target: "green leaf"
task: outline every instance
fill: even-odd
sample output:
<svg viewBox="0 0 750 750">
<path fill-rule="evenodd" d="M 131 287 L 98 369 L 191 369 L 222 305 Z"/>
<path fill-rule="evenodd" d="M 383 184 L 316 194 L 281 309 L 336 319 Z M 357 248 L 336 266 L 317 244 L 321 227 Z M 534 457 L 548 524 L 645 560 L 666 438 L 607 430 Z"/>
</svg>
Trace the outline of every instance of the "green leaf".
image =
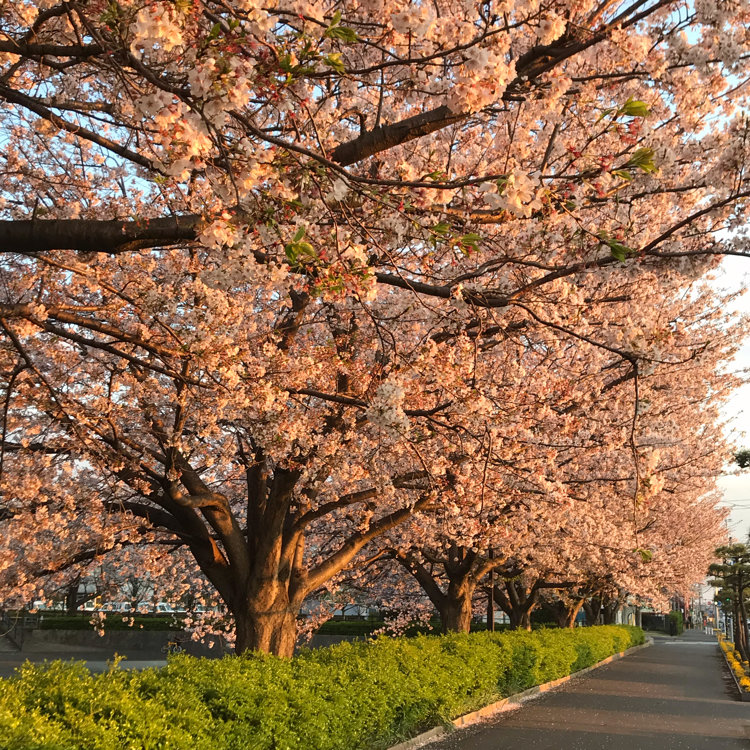
<svg viewBox="0 0 750 750">
<path fill-rule="evenodd" d="M 293 68 L 291 61 L 292 60 L 291 56 L 288 52 L 279 58 L 279 65 L 281 69 L 288 73 L 292 72 Z"/>
<path fill-rule="evenodd" d="M 317 256 L 312 245 L 307 242 L 298 242 L 297 245 L 298 255 L 308 259 L 313 259 L 317 258 Z"/>
<path fill-rule="evenodd" d="M 326 30 L 324 36 L 331 38 L 340 40 L 346 43 L 353 43 L 357 41 L 358 37 L 355 31 L 348 27 L 336 26 Z"/>
<path fill-rule="evenodd" d="M 323 62 L 333 69 L 339 73 L 345 73 L 345 66 L 341 58 L 341 53 L 331 53 L 323 58 Z"/>
<path fill-rule="evenodd" d="M 446 235 L 450 229 L 450 225 L 444 222 L 439 222 L 438 224 L 434 225 L 431 229 L 432 232 L 439 235 Z"/>
<path fill-rule="evenodd" d="M 653 558 L 653 553 L 649 550 L 640 548 L 635 551 L 641 556 L 642 562 L 646 563 L 651 562 Z"/>
<path fill-rule="evenodd" d="M 221 25 L 217 21 L 212 27 L 208 35 L 207 40 L 209 41 L 214 40 L 218 38 L 221 31 Z"/>
<path fill-rule="evenodd" d="M 456 244 L 460 250 L 464 255 L 468 255 L 472 251 L 477 251 L 479 248 L 479 244 L 481 241 L 481 236 L 475 233 L 468 233 L 455 239 Z"/>
<path fill-rule="evenodd" d="M 619 241 L 611 237 L 605 232 L 600 232 L 598 235 L 602 242 L 607 245 L 610 249 L 612 257 L 621 262 L 624 262 L 628 256 L 634 253 L 633 249 Z"/>
<path fill-rule="evenodd" d="M 351 28 L 340 25 L 342 15 L 340 11 L 336 11 L 333 16 L 330 24 L 324 33 L 324 37 L 335 39 L 337 39 L 346 43 L 352 43 L 357 41 L 358 37 L 355 31 Z"/>
<path fill-rule="evenodd" d="M 649 148 L 639 148 L 631 156 L 626 165 L 630 167 L 640 169 L 646 173 L 652 173 L 658 171 L 658 168 L 654 162 L 654 157 L 655 153 L 653 149 Z"/>
<path fill-rule="evenodd" d="M 319 259 L 314 248 L 309 242 L 303 241 L 306 231 L 306 227 L 299 227 L 291 241 L 285 245 L 285 254 L 291 265 L 298 268 L 313 263 Z"/>
<path fill-rule="evenodd" d="M 100 21 L 105 24 L 111 27 L 115 27 L 121 16 L 120 6 L 113 0 L 109 0 L 108 7 L 100 16 Z"/>
<path fill-rule="evenodd" d="M 611 170 L 611 174 L 620 178 L 627 181 L 632 181 L 632 174 L 628 170 L 622 169 Z"/>
<path fill-rule="evenodd" d="M 651 113 L 645 102 L 631 98 L 629 98 L 623 106 L 618 110 L 618 114 L 623 114 L 627 116 L 638 117 L 646 117 Z"/>
</svg>

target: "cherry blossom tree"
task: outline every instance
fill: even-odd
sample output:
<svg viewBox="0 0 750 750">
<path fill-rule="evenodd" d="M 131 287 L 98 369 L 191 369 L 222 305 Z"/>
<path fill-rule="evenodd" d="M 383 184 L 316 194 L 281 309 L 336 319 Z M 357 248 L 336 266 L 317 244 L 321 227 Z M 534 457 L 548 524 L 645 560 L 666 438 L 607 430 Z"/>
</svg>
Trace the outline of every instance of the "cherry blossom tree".
<svg viewBox="0 0 750 750">
<path fill-rule="evenodd" d="M 736 333 L 715 319 L 716 300 L 695 288 L 689 300 L 667 301 L 648 325 L 665 330 L 666 320 L 694 320 L 673 343 L 661 336 L 661 353 L 636 375 L 636 400 L 632 400 L 632 383 L 613 380 L 596 382 L 591 364 L 582 355 L 586 346 L 576 347 L 580 370 L 577 397 L 585 401 L 571 404 L 562 381 L 536 367 L 535 384 L 527 387 L 530 405 L 546 412 L 526 412 L 523 423 L 535 425 L 525 435 L 526 448 L 534 448 L 525 463 L 517 450 L 512 466 L 488 456 L 473 494 L 484 499 L 473 514 L 466 508 L 455 522 L 446 513 L 430 515 L 439 524 L 425 536 L 422 518 L 413 537 L 399 535 L 400 546 L 392 553 L 423 586 L 446 623 L 444 612 L 463 611 L 460 625 L 454 614 L 447 628 L 468 630 L 472 598 L 480 581 L 492 568 L 498 568 L 497 602 L 516 626 L 528 625 L 528 616 L 546 591 L 561 591 L 556 601 L 571 604 L 560 614 L 569 622 L 583 601 L 594 597 L 597 614 L 604 598 L 611 604 L 612 616 L 628 592 L 657 602 L 704 576 L 714 546 L 722 537 L 724 512 L 717 507 L 718 495 L 711 489 L 730 450 L 717 425 L 717 408 L 732 385 L 733 377 L 721 372 L 721 362 L 728 357 Z M 554 372 L 563 362 L 568 380 L 576 361 L 571 355 L 549 357 L 552 351 L 549 341 L 543 352 Z M 587 380 L 594 391 L 588 398 L 579 381 Z M 541 385 L 552 396 L 547 403 L 537 389 Z M 644 306 L 643 324 L 654 309 Z M 507 439 L 498 456 L 508 455 Z M 633 314 L 629 324 L 638 327 Z"/>
<path fill-rule="evenodd" d="M 179 549 L 217 591 L 236 621 L 237 646 L 290 654 L 301 602 L 359 560 L 388 532 L 446 502 L 461 511 L 480 505 L 490 466 L 521 465 L 515 486 L 545 494 L 554 509 L 572 501 L 560 475 L 561 450 L 540 440 L 569 414 L 592 409 L 603 392 L 632 415 L 604 437 L 595 427 L 562 472 L 583 481 L 596 462 L 598 441 L 629 467 L 624 495 L 648 501 L 637 426 L 648 369 L 693 359 L 701 374 L 714 365 L 720 348 L 692 337 L 689 326 L 707 315 L 685 290 L 724 253 L 745 254 L 747 238 L 738 231 L 748 209 L 746 87 L 749 14 L 746 3 L 627 2 L 623 3 L 379 3 L 127 2 L 58 3 L 22 0 L 0 8 L 0 130 L 3 135 L 0 241 L 0 366 L 3 381 L 2 516 L 9 530 L 3 573 L 19 592 L 32 590 L 34 578 L 134 545 Z M 682 316 L 646 314 L 662 298 L 669 309 L 684 295 Z M 523 392 L 537 372 L 549 374 L 527 398 Z M 33 560 L 22 559 L 26 539 L 35 539 Z M 164 555 L 148 555 L 156 575 Z"/>
</svg>

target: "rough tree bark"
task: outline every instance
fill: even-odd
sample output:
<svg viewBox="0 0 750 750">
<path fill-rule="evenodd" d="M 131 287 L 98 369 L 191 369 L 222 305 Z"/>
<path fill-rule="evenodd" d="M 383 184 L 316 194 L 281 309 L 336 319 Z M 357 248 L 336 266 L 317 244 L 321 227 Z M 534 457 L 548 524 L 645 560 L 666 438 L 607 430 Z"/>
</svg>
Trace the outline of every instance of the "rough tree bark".
<svg viewBox="0 0 750 750">
<path fill-rule="evenodd" d="M 559 599 L 549 604 L 555 615 L 556 624 L 561 628 L 573 628 L 576 618 L 583 605 L 583 599 L 577 599 L 569 600 Z"/>
<path fill-rule="evenodd" d="M 509 616 L 511 629 L 531 629 L 530 617 L 532 612 L 539 604 L 541 592 L 546 589 L 568 589 L 578 584 L 573 581 L 549 581 L 542 578 L 537 579 L 531 586 L 526 586 L 519 577 L 506 578 L 503 584 L 495 586 L 494 591 L 495 602 Z"/>
<path fill-rule="evenodd" d="M 600 623 L 602 604 L 601 598 L 597 596 L 593 596 L 583 601 L 583 606 L 585 613 L 587 626 L 592 626 Z"/>
<path fill-rule="evenodd" d="M 527 587 L 518 579 L 507 579 L 501 584 L 495 586 L 494 591 L 495 602 L 509 617 L 511 629 L 522 629 L 527 630 L 531 629 L 530 617 L 531 613 L 538 603 L 538 598 L 542 581 L 536 581 L 531 587 Z"/>
<path fill-rule="evenodd" d="M 738 650 L 745 661 L 750 660 L 750 639 L 748 632 L 747 613 L 744 600 L 746 584 L 745 578 L 742 574 L 738 574 L 738 583 L 736 601 L 737 603 L 735 619 L 735 639 Z"/>
<path fill-rule="evenodd" d="M 469 632 L 473 613 L 473 597 L 480 582 L 490 570 L 498 567 L 503 564 L 503 559 L 488 559 L 475 552 L 454 544 L 449 549 L 447 555 L 428 550 L 421 550 L 419 555 L 416 551 L 392 551 L 393 556 L 418 582 L 439 613 L 442 632 Z M 441 588 L 439 579 L 447 579 L 447 585 Z"/>
<path fill-rule="evenodd" d="M 621 605 L 620 601 L 617 599 L 611 599 L 603 605 L 602 614 L 603 624 L 608 625 L 616 624 L 617 614 L 620 609 Z"/>
</svg>

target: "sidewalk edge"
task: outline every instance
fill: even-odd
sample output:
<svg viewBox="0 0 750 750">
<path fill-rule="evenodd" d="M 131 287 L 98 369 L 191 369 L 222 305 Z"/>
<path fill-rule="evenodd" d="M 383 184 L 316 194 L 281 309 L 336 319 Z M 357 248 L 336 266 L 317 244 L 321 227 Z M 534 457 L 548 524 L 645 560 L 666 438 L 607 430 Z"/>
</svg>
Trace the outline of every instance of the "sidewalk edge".
<svg viewBox="0 0 750 750">
<path fill-rule="evenodd" d="M 553 690 L 574 678 L 579 677 L 630 654 L 653 645 L 653 639 L 647 638 L 645 643 L 612 655 L 593 665 L 552 681 L 538 685 L 490 704 L 482 708 L 458 717 L 451 722 L 453 728 L 463 728 L 517 707 L 526 701 L 548 691 Z M 451 729 L 444 726 L 438 726 L 424 732 L 410 739 L 388 748 L 387 750 L 414 750 L 451 734 Z"/>
</svg>

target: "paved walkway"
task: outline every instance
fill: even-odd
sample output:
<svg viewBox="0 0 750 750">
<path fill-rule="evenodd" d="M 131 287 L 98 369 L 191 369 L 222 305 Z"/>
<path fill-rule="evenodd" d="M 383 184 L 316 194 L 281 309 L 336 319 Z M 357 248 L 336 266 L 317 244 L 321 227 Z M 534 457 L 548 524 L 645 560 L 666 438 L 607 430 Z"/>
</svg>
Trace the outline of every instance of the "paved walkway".
<svg viewBox="0 0 750 750">
<path fill-rule="evenodd" d="M 99 672 L 106 671 L 109 667 L 108 663 L 115 655 L 114 650 L 96 649 L 66 645 L 46 650 L 8 651 L 0 651 L 0 678 L 13 676 L 17 668 L 27 661 L 37 662 L 60 660 L 70 660 L 85 661 L 91 672 Z M 153 666 L 162 666 L 166 664 L 165 656 L 160 653 L 134 650 L 121 649 L 117 652 L 127 658 L 120 664 L 120 668 L 131 669 L 141 669 Z"/>
<path fill-rule="evenodd" d="M 492 721 L 457 732 L 448 739 L 429 745 L 427 750 L 727 750 L 750 749 L 750 703 L 739 701 L 714 637 L 688 630 L 681 638 L 656 638 L 654 645 L 572 680 L 553 692 L 547 693 Z"/>
</svg>

